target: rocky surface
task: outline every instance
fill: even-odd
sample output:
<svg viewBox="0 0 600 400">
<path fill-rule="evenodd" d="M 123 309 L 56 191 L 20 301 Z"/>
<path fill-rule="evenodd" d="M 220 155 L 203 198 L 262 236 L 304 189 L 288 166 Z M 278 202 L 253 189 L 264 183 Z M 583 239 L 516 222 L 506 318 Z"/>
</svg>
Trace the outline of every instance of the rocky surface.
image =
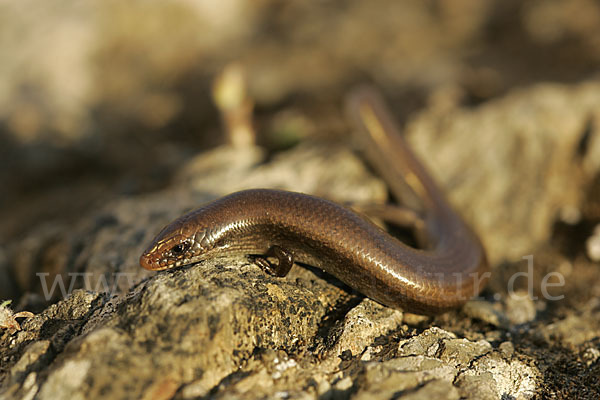
<svg viewBox="0 0 600 400">
<path fill-rule="evenodd" d="M 109 398 L 280 397 L 426 398 L 441 395 L 446 398 L 530 398 L 551 385 L 547 373 L 557 367 L 545 356 L 546 346 L 563 346 L 583 354 L 597 370 L 598 323 L 596 297 L 589 292 L 579 313 L 562 319 L 559 312 L 552 313 L 552 324 L 544 315 L 550 308 L 569 309 L 543 298 L 532 300 L 522 282 L 512 297 L 506 288 L 511 274 L 528 271 L 505 235 L 517 226 L 532 227 L 517 241 L 524 254 L 542 254 L 542 266 L 537 265 L 533 283 L 538 294 L 543 271 L 564 273 L 569 280 L 559 292 L 567 297 L 583 283 L 574 283 L 578 270 L 588 269 L 588 278 L 597 267 L 579 258 L 563 261 L 569 268 L 549 258 L 539 243 L 550 240 L 527 232 L 549 231 L 562 207 L 580 207 L 583 190 L 595 172 L 593 160 L 586 159 L 598 151 L 597 131 L 590 132 L 587 151 L 578 154 L 582 131 L 594 109 L 600 109 L 600 84 L 590 83 L 575 87 L 540 87 L 517 93 L 476 110 L 455 110 L 456 126 L 478 135 L 460 136 L 457 128 L 439 129 L 449 117 L 429 110 L 416 117 L 408 129 L 409 138 L 423 155 L 428 142 L 439 157 L 423 157 L 452 197 L 460 210 L 472 220 L 492 254 L 495 278 L 482 299 L 470 302 L 464 309 L 434 318 L 417 316 L 386 308 L 353 292 L 331 277 L 299 266 L 285 279 L 267 276 L 247 258 L 215 259 L 187 268 L 155 274 L 141 270 L 136 261 L 142 249 L 161 226 L 188 208 L 221 194 L 245 187 L 268 185 L 315 193 L 342 201 L 385 201 L 384 184 L 369 176 L 362 162 L 345 147 L 301 146 L 263 163 L 260 151 L 222 148 L 197 156 L 185 166 L 170 188 L 154 194 L 116 200 L 84 220 L 77 230 L 35 250 L 35 243 L 47 240 L 47 227 L 34 234 L 13 253 L 23 274 L 29 268 L 29 276 L 41 266 L 31 261 L 31 251 L 67 251 L 48 265 L 49 271 L 71 271 L 80 280 L 71 287 L 85 287 L 22 323 L 22 331 L 6 330 L 1 340 L 3 394 L 8 398 Z M 535 148 L 541 140 L 555 156 L 551 160 L 573 160 L 558 173 L 524 175 L 507 150 L 490 159 L 489 146 L 499 150 L 518 143 L 525 148 Z M 525 115 L 544 121 L 559 111 L 579 120 L 545 129 L 546 137 L 521 130 L 528 125 L 536 132 L 543 123 L 518 122 L 522 104 L 542 111 Z M 538 171 L 555 166 L 539 156 L 518 160 L 529 164 L 525 171 Z M 482 186 L 483 180 L 519 181 L 530 180 L 516 191 L 510 186 Z M 492 123 L 487 131 L 481 123 L 499 118 L 508 121 L 501 137 Z M 529 212 L 521 211 L 512 218 L 505 215 L 507 197 L 517 209 L 536 206 Z M 464 151 L 479 168 L 462 174 Z M 559 192 L 552 183 L 534 182 L 542 176 L 563 183 Z M 572 99 L 584 99 L 588 112 Z M 478 198 L 466 205 L 475 190 Z M 53 286 L 49 274 L 46 291 Z M 456 185 L 452 177 L 464 176 Z"/>
<path fill-rule="evenodd" d="M 348 1 L 343 12 L 324 3 L 312 6 L 264 1 L 255 7 L 240 0 L 213 9 L 210 2 L 163 2 L 148 7 L 140 20 L 140 3 L 106 2 L 104 6 L 81 5 L 62 13 L 60 7 L 45 9 L 48 35 L 28 7 L 3 5 L 0 33 L 21 32 L 18 49 L 4 47 L 0 93 L 0 182 L 5 189 L 0 197 L 0 299 L 14 299 L 0 306 L 0 399 L 109 398 L 180 399 L 197 398 L 345 398 L 460 399 L 598 398 L 600 394 L 600 278 L 594 244 L 600 217 L 600 82 L 585 72 L 597 65 L 598 6 L 586 0 L 569 3 L 465 1 L 428 7 L 421 2 L 381 2 L 378 8 Z M 287 278 L 271 278 L 247 257 L 212 259 L 190 267 L 155 274 L 139 268 L 138 256 L 162 226 L 189 209 L 230 192 L 251 187 L 275 187 L 315 194 L 343 203 L 368 204 L 388 201 L 386 187 L 350 146 L 350 128 L 341 112 L 343 93 L 366 77 L 382 88 L 414 149 L 486 245 L 494 273 L 487 289 L 461 309 L 430 318 L 384 307 L 312 267 L 295 266 Z M 231 58 L 243 62 L 256 109 L 255 118 L 259 146 L 206 148 L 221 138 L 217 111 L 209 103 L 210 78 Z M 14 29 L 15 20 L 28 29 Z"/>
</svg>

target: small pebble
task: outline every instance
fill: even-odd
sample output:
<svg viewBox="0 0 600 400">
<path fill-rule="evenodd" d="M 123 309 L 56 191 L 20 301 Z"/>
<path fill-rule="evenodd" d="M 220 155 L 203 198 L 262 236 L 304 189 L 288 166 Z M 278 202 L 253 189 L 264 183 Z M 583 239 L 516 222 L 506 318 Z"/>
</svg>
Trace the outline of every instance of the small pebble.
<svg viewBox="0 0 600 400">
<path fill-rule="evenodd" d="M 503 356 L 507 357 L 511 357 L 514 353 L 514 346 L 512 342 L 506 341 L 502 343 L 501 343 L 499 347 L 499 349 Z"/>
<path fill-rule="evenodd" d="M 595 262 L 600 262 L 600 224 L 595 227 L 593 234 L 588 238 L 586 242 L 586 246 L 587 254 L 590 259 Z"/>
</svg>

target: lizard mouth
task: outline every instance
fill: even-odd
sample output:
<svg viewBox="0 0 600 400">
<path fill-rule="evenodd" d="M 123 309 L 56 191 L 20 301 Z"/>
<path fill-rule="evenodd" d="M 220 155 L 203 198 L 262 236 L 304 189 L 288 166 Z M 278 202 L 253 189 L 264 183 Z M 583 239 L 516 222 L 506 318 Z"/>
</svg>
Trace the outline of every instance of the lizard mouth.
<svg viewBox="0 0 600 400">
<path fill-rule="evenodd" d="M 205 258 L 196 256 L 196 257 L 183 258 L 172 262 L 166 262 L 166 260 L 162 260 L 145 252 L 140 258 L 139 262 L 141 267 L 148 270 L 155 271 L 160 271 L 173 268 L 194 264 L 200 262 Z"/>
<path fill-rule="evenodd" d="M 141 267 L 145 268 L 144 269 L 156 271 L 161 270 L 168 268 L 168 266 L 166 265 L 162 266 L 159 259 L 158 259 L 150 254 L 144 253 L 140 258 L 139 262 Z"/>
</svg>

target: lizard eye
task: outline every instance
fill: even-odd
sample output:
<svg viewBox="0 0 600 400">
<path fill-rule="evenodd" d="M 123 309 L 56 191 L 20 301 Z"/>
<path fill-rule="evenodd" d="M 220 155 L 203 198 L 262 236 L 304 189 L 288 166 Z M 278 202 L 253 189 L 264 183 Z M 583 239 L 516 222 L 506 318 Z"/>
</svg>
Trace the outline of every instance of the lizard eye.
<svg viewBox="0 0 600 400">
<path fill-rule="evenodd" d="M 187 245 L 185 243 L 181 243 L 176 245 L 171 248 L 171 253 L 175 255 L 180 255 L 187 249 Z"/>
</svg>

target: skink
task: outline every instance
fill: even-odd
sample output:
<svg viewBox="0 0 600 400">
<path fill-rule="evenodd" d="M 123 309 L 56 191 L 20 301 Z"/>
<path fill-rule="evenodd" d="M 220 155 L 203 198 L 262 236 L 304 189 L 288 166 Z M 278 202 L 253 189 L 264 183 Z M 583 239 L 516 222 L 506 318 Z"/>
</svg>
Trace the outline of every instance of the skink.
<svg viewBox="0 0 600 400">
<path fill-rule="evenodd" d="M 286 276 L 295 261 L 323 269 L 356 290 L 385 305 L 416 313 L 433 314 L 457 307 L 479 293 L 489 279 L 490 273 L 484 250 L 477 236 L 454 211 L 429 175 L 410 149 L 394 125 L 377 94 L 373 90 L 362 88 L 351 95 L 348 109 L 362 130 L 361 139 L 369 158 L 388 184 L 393 195 L 401 199 L 406 197 L 407 189 L 421 201 L 424 229 L 428 243 L 424 249 L 417 249 L 406 245 L 352 210 L 327 200 L 305 194 L 269 189 L 253 189 L 230 194 L 178 218 L 160 232 L 140 258 L 141 267 L 151 270 L 162 270 L 198 262 L 205 259 L 225 255 L 255 255 L 258 264 L 275 276 Z"/>
</svg>

